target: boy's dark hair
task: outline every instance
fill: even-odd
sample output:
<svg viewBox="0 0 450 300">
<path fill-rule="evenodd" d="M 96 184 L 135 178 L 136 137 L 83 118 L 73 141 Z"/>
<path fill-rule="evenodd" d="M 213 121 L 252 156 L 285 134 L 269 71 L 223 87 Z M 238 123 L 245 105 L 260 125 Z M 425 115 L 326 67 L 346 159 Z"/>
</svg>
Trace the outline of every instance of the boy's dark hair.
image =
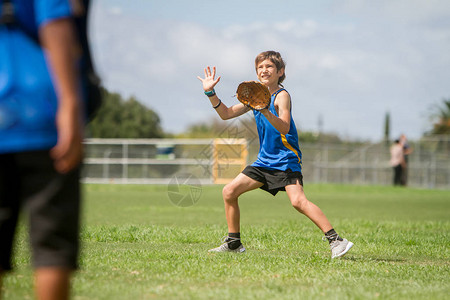
<svg viewBox="0 0 450 300">
<path fill-rule="evenodd" d="M 268 59 L 274 63 L 278 71 L 285 68 L 286 65 L 279 52 L 273 51 L 267 51 L 260 53 L 255 59 L 255 69 L 257 68 L 258 64 L 267 59 Z M 284 72 L 282 76 L 279 79 L 278 84 L 282 86 L 281 82 L 282 83 L 286 77 L 285 72 Z"/>
</svg>

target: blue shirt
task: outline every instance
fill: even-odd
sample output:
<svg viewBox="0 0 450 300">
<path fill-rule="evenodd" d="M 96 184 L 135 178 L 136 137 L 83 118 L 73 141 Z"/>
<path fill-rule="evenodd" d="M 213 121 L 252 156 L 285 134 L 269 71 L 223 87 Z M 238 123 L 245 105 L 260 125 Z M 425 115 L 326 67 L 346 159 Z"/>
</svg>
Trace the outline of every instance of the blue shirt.
<svg viewBox="0 0 450 300">
<path fill-rule="evenodd" d="M 297 171 L 301 172 L 302 154 L 299 147 L 297 130 L 291 114 L 290 112 L 290 128 L 288 134 L 282 134 L 268 121 L 260 111 L 253 110 L 258 132 L 260 144 L 260 148 L 257 159 L 252 165 L 252 166 L 285 171 L 289 169 L 293 171 Z M 274 104 L 274 101 L 279 92 L 280 92 L 286 89 L 280 89 L 271 96 L 271 103 L 269 109 L 269 111 L 278 117 Z"/>
<path fill-rule="evenodd" d="M 14 27 L 10 28 L 0 24 L 0 153 L 6 153 L 50 149 L 56 144 L 57 138 L 55 119 L 57 107 L 57 98 L 48 67 L 46 63 L 45 54 L 39 45 L 20 29 Z M 73 14 L 68 0 L 13 0 L 16 19 L 31 33 L 37 37 L 39 28 L 48 22 L 56 19 L 69 17 Z"/>
</svg>

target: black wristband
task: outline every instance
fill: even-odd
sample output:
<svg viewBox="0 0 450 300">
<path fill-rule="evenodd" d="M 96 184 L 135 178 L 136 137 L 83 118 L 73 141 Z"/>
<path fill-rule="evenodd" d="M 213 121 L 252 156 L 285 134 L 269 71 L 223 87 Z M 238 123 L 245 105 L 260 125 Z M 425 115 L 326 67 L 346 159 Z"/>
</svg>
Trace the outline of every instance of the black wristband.
<svg viewBox="0 0 450 300">
<path fill-rule="evenodd" d="M 217 109 L 221 104 L 222 102 L 219 98 L 219 103 L 215 106 L 212 107 L 215 109 Z"/>
</svg>

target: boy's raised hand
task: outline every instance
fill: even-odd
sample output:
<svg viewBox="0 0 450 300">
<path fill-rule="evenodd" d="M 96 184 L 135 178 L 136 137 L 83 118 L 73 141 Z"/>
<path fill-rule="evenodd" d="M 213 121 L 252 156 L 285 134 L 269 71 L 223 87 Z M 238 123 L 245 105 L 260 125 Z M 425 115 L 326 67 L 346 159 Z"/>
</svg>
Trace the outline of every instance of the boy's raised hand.
<svg viewBox="0 0 450 300">
<path fill-rule="evenodd" d="M 220 75 L 219 77 L 215 79 L 216 69 L 216 67 L 213 67 L 213 69 L 211 73 L 211 69 L 208 65 L 208 67 L 204 69 L 205 77 L 206 78 L 202 78 L 199 76 L 196 77 L 203 83 L 203 87 L 204 91 L 209 91 L 213 90 L 215 86 L 220 80 Z"/>
</svg>

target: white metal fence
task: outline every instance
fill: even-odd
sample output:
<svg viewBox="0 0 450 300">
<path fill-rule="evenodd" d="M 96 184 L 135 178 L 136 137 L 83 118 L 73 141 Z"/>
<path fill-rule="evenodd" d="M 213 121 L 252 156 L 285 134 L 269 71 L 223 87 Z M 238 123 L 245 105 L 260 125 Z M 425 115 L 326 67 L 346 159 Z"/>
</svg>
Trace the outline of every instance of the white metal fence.
<svg viewBox="0 0 450 300">
<path fill-rule="evenodd" d="M 356 184 L 385 185 L 390 185 L 393 181 L 393 168 L 389 165 L 390 155 L 389 146 L 382 143 L 377 144 L 369 144 L 357 148 L 327 145 L 318 146 L 316 145 L 305 145 L 302 147 L 304 158 L 304 162 L 303 167 L 305 179 L 311 182 L 318 182 Z M 434 148 L 430 147 L 431 143 L 438 143 L 434 140 L 422 140 L 411 144 L 413 153 L 408 156 L 407 181 L 408 186 L 427 188 L 437 188 L 450 189 L 450 146 L 449 141 L 445 142 L 441 142 L 441 145 Z"/>
<path fill-rule="evenodd" d="M 247 164 L 248 156 L 248 147 L 246 139 L 231 139 L 225 138 L 223 139 L 89 139 L 85 140 L 86 152 L 83 171 L 83 181 L 87 183 L 116 183 L 139 184 L 168 184 L 174 177 L 183 178 L 196 178 L 201 184 L 223 183 L 232 178 Z"/>
<path fill-rule="evenodd" d="M 246 164 L 252 162 L 256 157 L 259 145 L 256 140 L 248 145 L 243 139 L 150 139 L 146 140 L 88 139 L 86 143 L 86 156 L 83 177 L 83 182 L 94 183 L 120 183 L 167 184 L 176 176 L 195 177 L 203 184 L 224 183 L 238 174 Z M 331 144 L 300 144 L 303 155 L 303 171 L 305 183 L 331 183 L 388 185 L 392 184 L 393 171 L 389 163 L 390 156 L 389 145 L 378 143 L 356 147 Z M 439 137 L 432 137 L 411 143 L 413 153 L 409 156 L 408 185 L 416 187 L 450 189 L 450 139 L 447 135 Z"/>
</svg>

